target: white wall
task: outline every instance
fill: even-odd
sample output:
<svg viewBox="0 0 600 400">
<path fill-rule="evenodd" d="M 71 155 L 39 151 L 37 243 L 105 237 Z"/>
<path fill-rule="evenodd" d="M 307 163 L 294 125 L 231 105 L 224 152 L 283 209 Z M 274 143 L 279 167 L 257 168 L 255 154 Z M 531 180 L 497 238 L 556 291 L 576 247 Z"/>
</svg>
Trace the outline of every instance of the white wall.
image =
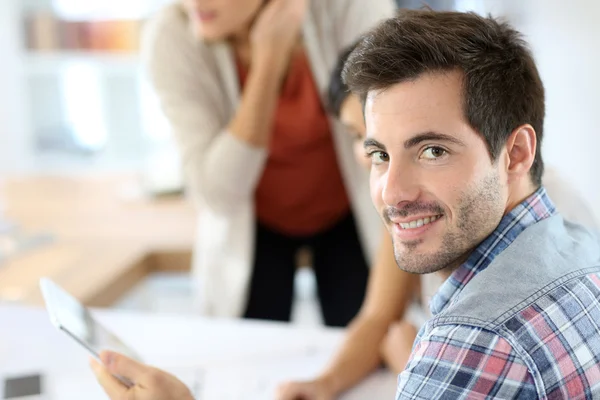
<svg viewBox="0 0 600 400">
<path fill-rule="evenodd" d="M 17 34 L 21 32 L 20 15 L 16 0 L 1 0 L 0 5 L 0 127 L 0 176 L 2 171 L 20 169 L 30 160 L 31 156 L 30 136 L 26 118 L 24 118 L 25 106 L 24 87 L 21 72 L 21 37 Z"/>
<path fill-rule="evenodd" d="M 142 0 L 128 1 L 127 8 L 119 6 L 119 0 L 104 1 L 54 0 L 0 0 L 0 177 L 8 172 L 26 172 L 52 169 L 60 171 L 72 164 L 102 169 L 141 168 L 144 155 L 141 153 L 147 133 L 154 138 L 158 137 L 160 126 L 156 124 L 156 118 L 149 118 L 153 111 L 145 98 L 142 111 L 138 91 L 138 65 L 136 57 L 105 54 L 101 56 L 73 56 L 73 52 L 31 55 L 25 50 L 22 19 L 25 12 L 49 10 L 58 5 L 72 5 L 62 10 L 73 15 L 80 13 L 94 15 L 93 10 L 115 17 L 126 11 L 135 17 L 146 15 L 172 0 Z M 82 64 L 93 66 L 102 75 L 101 86 L 102 98 L 82 99 L 83 104 L 76 104 L 84 107 L 93 100 L 102 103 L 94 110 L 103 115 L 108 132 L 108 142 L 105 150 L 92 160 L 75 156 L 68 158 L 62 154 L 49 156 L 40 154 L 35 148 L 33 139 L 50 128 L 65 125 L 64 91 L 61 87 L 61 79 L 67 66 L 76 66 Z M 141 120 L 154 128 L 152 132 L 145 132 Z"/>
<path fill-rule="evenodd" d="M 556 168 L 562 177 L 566 178 L 594 209 L 597 221 L 600 221 L 600 144 L 600 25 L 596 22 L 600 11 L 600 0 L 458 0 L 456 5 L 482 13 L 491 13 L 495 16 L 504 15 L 518 29 L 523 32 L 532 49 L 546 89 L 546 115 L 543 153 L 546 164 Z"/>
<path fill-rule="evenodd" d="M 533 48 L 546 89 L 547 96 L 544 153 L 547 163 L 555 166 L 566 176 L 591 204 L 596 214 L 596 220 L 600 219 L 600 157 L 598 153 L 600 146 L 600 26 L 597 22 L 597 17 L 600 13 L 600 3 L 596 0 L 574 0 L 568 2 L 555 0 L 530 0 L 526 2 L 525 16 L 522 25 Z"/>
</svg>

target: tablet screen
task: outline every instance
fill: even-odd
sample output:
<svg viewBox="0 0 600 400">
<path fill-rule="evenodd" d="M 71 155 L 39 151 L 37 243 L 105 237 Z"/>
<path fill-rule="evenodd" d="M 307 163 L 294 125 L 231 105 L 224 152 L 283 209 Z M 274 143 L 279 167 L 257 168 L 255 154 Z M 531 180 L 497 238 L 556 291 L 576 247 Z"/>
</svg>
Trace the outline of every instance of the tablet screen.
<svg viewBox="0 0 600 400">
<path fill-rule="evenodd" d="M 77 300 L 49 279 L 43 278 L 40 283 L 45 302 L 53 324 L 66 333 L 86 348 L 97 358 L 101 350 L 110 350 L 118 352 L 136 360 L 141 361 L 139 356 L 132 350 L 128 347 L 117 337 L 96 321 L 86 307 L 85 307 Z"/>
</svg>

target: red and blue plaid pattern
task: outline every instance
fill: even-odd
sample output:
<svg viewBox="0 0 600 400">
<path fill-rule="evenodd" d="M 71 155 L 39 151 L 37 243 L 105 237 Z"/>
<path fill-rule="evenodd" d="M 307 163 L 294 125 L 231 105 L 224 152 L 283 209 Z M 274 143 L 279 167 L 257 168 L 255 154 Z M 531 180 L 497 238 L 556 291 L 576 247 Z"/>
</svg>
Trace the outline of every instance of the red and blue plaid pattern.
<svg viewBox="0 0 600 400">
<path fill-rule="evenodd" d="M 505 332 L 496 332 L 469 325 L 441 325 L 428 330 L 426 326 L 421 329 L 405 371 L 399 377 L 397 399 L 539 399 L 590 399 L 600 395 L 600 275 L 592 271 L 557 287 L 505 322 L 501 328 Z M 445 282 L 432 300 L 431 307 L 434 317 L 451 304 L 474 276 L 486 268 L 496 256 L 506 249 L 525 228 L 554 214 L 556 209 L 541 187 L 539 190 L 504 217 L 498 227 Z M 503 337 L 502 333 L 511 334 L 522 347 L 517 350 Z"/>
</svg>

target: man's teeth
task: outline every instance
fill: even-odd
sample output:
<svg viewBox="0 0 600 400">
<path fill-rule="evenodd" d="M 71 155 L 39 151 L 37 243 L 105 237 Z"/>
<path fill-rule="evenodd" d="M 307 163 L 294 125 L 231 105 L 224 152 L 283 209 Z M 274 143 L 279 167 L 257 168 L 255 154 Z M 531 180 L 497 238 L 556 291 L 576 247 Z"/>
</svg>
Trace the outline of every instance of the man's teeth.
<svg viewBox="0 0 600 400">
<path fill-rule="evenodd" d="M 402 223 L 398 224 L 400 225 L 402 229 L 411 229 L 418 228 L 431 223 L 435 221 L 440 218 L 441 218 L 441 215 L 436 215 L 438 216 L 429 217 L 412 221 L 408 223 Z"/>
</svg>

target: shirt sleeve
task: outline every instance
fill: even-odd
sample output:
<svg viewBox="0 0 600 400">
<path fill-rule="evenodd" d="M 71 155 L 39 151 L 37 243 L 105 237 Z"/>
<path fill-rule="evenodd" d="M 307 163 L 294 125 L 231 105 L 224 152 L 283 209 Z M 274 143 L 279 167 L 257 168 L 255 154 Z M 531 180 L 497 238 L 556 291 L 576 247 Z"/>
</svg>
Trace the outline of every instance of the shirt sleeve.
<svg viewBox="0 0 600 400">
<path fill-rule="evenodd" d="M 483 329 L 459 325 L 451 325 L 433 328 L 418 341 L 405 370 L 399 376 L 396 400 L 429 399 L 480 399 L 491 398 L 514 399 L 534 399 L 538 397 L 533 378 L 526 365 L 508 342 L 497 334 Z"/>
<path fill-rule="evenodd" d="M 188 190 L 192 197 L 214 210 L 230 212 L 252 196 L 263 169 L 267 154 L 265 149 L 254 147 L 238 139 L 225 129 L 229 121 L 225 111 L 227 107 L 220 81 L 218 67 L 206 49 L 199 45 L 191 33 L 184 17 L 178 14 L 176 6 L 172 5 L 164 9 L 145 25 L 141 48 L 144 71 L 158 98 L 182 157 L 182 164 Z"/>
</svg>

